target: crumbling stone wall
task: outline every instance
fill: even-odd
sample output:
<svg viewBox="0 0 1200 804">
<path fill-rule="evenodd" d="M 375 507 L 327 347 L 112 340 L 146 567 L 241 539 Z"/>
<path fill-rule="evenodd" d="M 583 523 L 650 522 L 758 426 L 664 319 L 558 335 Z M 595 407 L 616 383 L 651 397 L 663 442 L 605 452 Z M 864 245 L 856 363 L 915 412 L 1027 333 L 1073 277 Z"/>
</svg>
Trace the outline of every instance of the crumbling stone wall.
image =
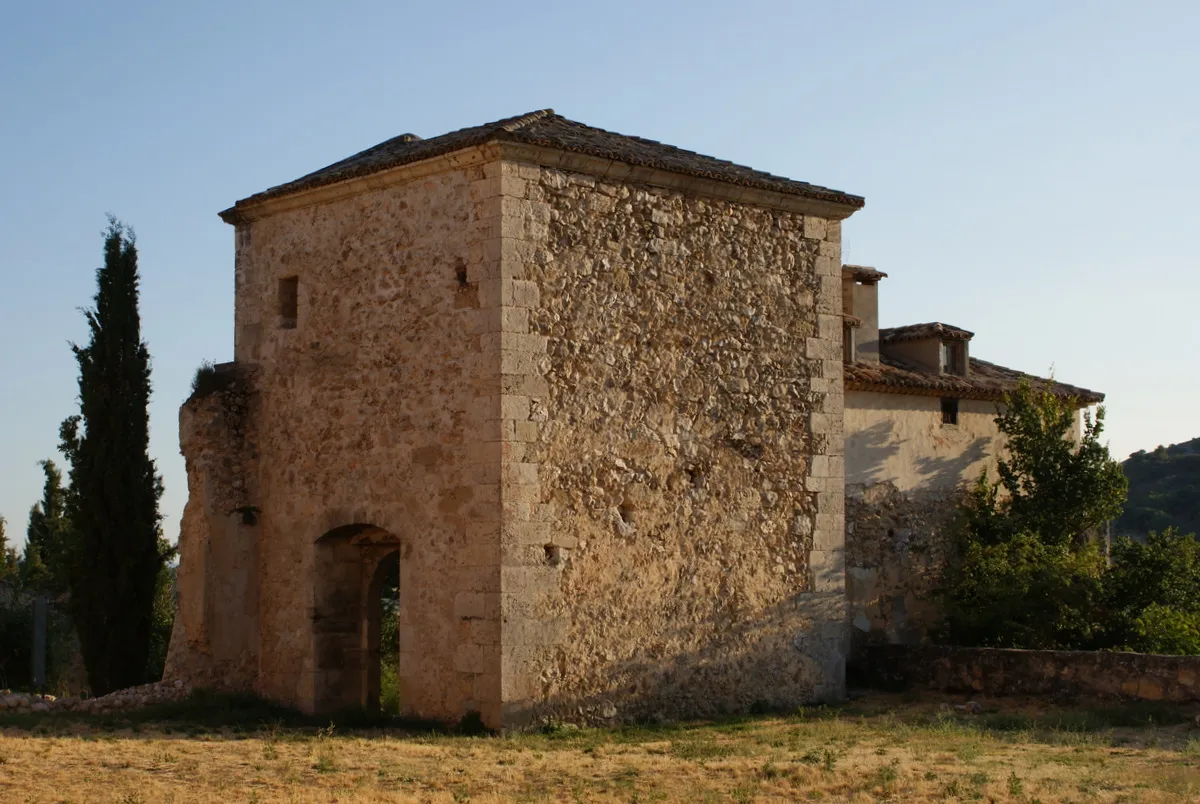
<svg viewBox="0 0 1200 804">
<path fill-rule="evenodd" d="M 512 310 L 529 332 L 510 338 L 530 359 L 505 381 L 525 389 L 516 399 L 524 418 L 505 452 L 504 687 L 511 711 L 600 719 L 742 711 L 758 700 L 783 705 L 841 694 L 846 643 L 842 515 L 840 222 L 529 165 L 504 165 L 506 270 L 523 299 Z"/>
<path fill-rule="evenodd" d="M 183 514 L 178 548 L 182 557 L 176 580 L 179 604 L 163 677 L 214 690 L 252 691 L 257 676 L 258 534 L 247 485 L 248 467 L 253 464 L 254 442 L 249 428 L 251 376 L 229 363 L 218 367 L 208 388 L 190 398 L 180 409 L 180 445 L 186 460 L 189 495 Z"/>
</svg>

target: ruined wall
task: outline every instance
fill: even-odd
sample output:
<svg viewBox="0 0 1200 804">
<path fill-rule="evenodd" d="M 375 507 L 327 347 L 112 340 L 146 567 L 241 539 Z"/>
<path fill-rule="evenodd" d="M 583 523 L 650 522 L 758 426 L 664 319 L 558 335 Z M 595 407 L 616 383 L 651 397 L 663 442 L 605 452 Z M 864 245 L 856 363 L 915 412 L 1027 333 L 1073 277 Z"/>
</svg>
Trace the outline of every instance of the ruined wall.
<svg viewBox="0 0 1200 804">
<path fill-rule="evenodd" d="M 504 275 L 514 327 L 504 336 L 506 405 L 517 415 L 503 456 L 503 693 L 512 719 L 532 714 L 598 719 L 743 711 L 759 700 L 784 705 L 842 694 L 846 642 L 843 562 L 840 223 L 523 164 L 504 164 Z"/>
<path fill-rule="evenodd" d="M 178 608 L 164 673 L 167 681 L 181 680 L 193 687 L 242 692 L 254 689 L 258 652 L 258 534 L 248 502 L 247 471 L 253 460 L 254 444 L 247 427 L 250 402 L 248 377 L 225 363 L 208 379 L 208 385 L 184 404 L 180 412 L 181 447 L 186 459 L 189 495 L 183 514 L 178 548 L 182 557 L 177 576 Z"/>
<path fill-rule="evenodd" d="M 489 386 L 484 367 L 499 363 L 499 348 L 488 340 L 489 321 L 498 320 L 499 295 L 487 299 L 479 284 L 496 273 L 500 184 L 498 168 L 478 152 L 463 152 L 435 170 L 394 174 L 341 196 L 264 210 L 237 225 L 236 362 L 257 367 L 251 423 L 259 449 L 251 474 L 250 503 L 261 507 L 257 528 L 260 580 L 258 693 L 307 709 L 340 698 L 336 686 L 361 663 L 353 656 L 339 669 L 336 656 L 323 656 L 318 668 L 314 639 L 327 646 L 340 643 L 326 632 L 356 599 L 357 589 L 333 589 L 329 577 L 358 580 L 350 548 L 317 546 L 322 536 L 349 525 L 369 525 L 375 541 L 390 533 L 400 544 L 401 675 L 404 708 L 416 715 L 453 721 L 472 709 L 497 711 L 500 685 L 494 671 L 485 677 L 480 645 L 490 648 L 498 665 L 499 520 L 498 463 L 486 454 L 500 436 L 498 384 Z M 294 323 L 281 313 L 281 280 L 295 277 L 298 302 Z M 352 530 L 327 538 L 357 539 Z"/>
<path fill-rule="evenodd" d="M 995 424 L 996 402 L 960 399 L 957 425 L 943 425 L 939 397 L 847 391 L 845 407 L 847 590 L 851 609 L 852 633 L 856 642 L 920 642 L 938 615 L 930 593 L 945 562 L 964 488 L 986 470 L 994 478 L 996 452 L 1001 437 Z"/>
</svg>

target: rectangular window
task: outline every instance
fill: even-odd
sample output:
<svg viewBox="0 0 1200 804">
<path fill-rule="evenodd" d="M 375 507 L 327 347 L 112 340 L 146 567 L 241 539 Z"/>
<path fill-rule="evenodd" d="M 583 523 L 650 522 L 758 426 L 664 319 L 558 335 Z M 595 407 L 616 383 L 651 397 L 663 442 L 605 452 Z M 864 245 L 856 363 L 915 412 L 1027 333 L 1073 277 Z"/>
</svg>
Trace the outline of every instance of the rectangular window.
<svg viewBox="0 0 1200 804">
<path fill-rule="evenodd" d="M 279 279 L 278 294 L 278 301 L 280 321 L 280 328 L 288 329 L 295 328 L 297 324 L 298 306 L 298 277 L 288 277 Z"/>
<path fill-rule="evenodd" d="M 965 347 L 961 341 L 943 341 L 941 349 L 941 363 L 942 373 L 961 375 L 966 375 L 965 358 Z"/>
<path fill-rule="evenodd" d="M 856 328 L 848 324 L 843 326 L 843 354 L 844 362 L 854 362 L 856 359 L 856 349 L 855 336 Z"/>
<path fill-rule="evenodd" d="M 957 425 L 958 421 L 958 414 L 959 400 L 951 398 L 942 398 L 941 403 L 942 425 Z"/>
</svg>

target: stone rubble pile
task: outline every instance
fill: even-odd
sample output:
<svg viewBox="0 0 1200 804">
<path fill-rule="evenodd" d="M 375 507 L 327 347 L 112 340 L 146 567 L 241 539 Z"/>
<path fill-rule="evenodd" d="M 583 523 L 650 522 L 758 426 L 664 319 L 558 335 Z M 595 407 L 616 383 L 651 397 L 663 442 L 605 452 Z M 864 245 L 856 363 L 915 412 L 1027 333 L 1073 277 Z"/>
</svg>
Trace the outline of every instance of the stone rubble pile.
<svg viewBox="0 0 1200 804">
<path fill-rule="evenodd" d="M 63 711 L 89 713 L 99 713 L 131 710 L 186 699 L 191 693 L 192 689 L 181 681 L 169 682 L 158 682 L 116 691 L 107 695 L 94 698 L 57 698 L 52 695 L 39 696 L 33 693 L 14 693 L 10 690 L 0 691 L 0 712 L 29 713 L 45 713 L 55 711 Z"/>
</svg>

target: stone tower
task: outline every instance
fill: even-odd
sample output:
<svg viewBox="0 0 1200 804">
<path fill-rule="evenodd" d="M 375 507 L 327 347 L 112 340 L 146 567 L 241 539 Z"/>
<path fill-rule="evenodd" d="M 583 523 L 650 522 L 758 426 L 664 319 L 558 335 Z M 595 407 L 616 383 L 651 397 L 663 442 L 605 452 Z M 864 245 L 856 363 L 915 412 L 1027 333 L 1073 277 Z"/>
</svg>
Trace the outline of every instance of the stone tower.
<svg viewBox="0 0 1200 804">
<path fill-rule="evenodd" d="M 375 704 L 378 697 L 379 587 L 384 559 L 399 556 L 401 705 L 411 715 L 451 721 L 477 710 L 490 727 L 519 726 L 545 716 L 590 720 L 699 715 L 840 696 L 847 637 L 843 544 L 841 221 L 863 205 L 862 199 L 652 142 L 588 127 L 545 110 L 425 140 L 403 135 L 300 179 L 240 201 L 220 215 L 236 229 L 235 361 L 219 366 L 180 411 L 190 493 L 180 538 L 179 609 L 166 674 L 205 687 L 250 691 L 312 712 Z"/>
</svg>

